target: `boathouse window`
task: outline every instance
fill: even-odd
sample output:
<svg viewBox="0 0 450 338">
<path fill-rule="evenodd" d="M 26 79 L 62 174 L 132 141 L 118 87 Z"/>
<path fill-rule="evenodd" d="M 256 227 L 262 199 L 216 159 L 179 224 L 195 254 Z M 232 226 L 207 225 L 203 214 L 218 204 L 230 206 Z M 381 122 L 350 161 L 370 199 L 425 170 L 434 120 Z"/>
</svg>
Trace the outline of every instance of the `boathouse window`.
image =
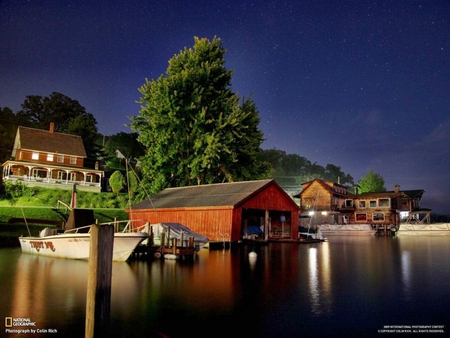
<svg viewBox="0 0 450 338">
<path fill-rule="evenodd" d="M 366 201 L 359 201 L 358 207 L 361 209 L 365 209 L 366 207 Z"/>
<path fill-rule="evenodd" d="M 363 213 L 357 213 L 355 216 L 357 222 L 366 222 L 367 220 L 367 214 Z"/>
<path fill-rule="evenodd" d="M 379 221 L 383 221 L 385 220 L 384 213 L 373 213 L 372 218 L 374 222 Z"/>
<path fill-rule="evenodd" d="M 390 203 L 389 204 L 389 199 L 387 198 L 380 198 L 378 201 L 378 206 L 381 207 L 389 207 Z"/>
<path fill-rule="evenodd" d="M 59 163 L 63 163 L 64 161 L 64 155 L 57 155 L 57 162 Z"/>
<path fill-rule="evenodd" d="M 373 200 L 369 201 L 369 207 L 372 208 L 376 208 L 377 206 L 377 202 L 376 200 Z"/>
<path fill-rule="evenodd" d="M 35 160 L 39 160 L 39 153 L 37 152 L 33 152 L 32 155 L 32 159 Z"/>
<path fill-rule="evenodd" d="M 47 161 L 52 162 L 54 161 L 54 155 L 52 154 L 47 154 Z"/>
</svg>

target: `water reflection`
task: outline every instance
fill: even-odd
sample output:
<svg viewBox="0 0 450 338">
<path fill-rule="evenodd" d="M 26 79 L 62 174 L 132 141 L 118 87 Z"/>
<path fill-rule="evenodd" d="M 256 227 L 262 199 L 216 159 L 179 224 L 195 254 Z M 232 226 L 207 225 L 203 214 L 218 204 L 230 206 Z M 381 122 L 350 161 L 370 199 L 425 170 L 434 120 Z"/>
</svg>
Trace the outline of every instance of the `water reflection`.
<svg viewBox="0 0 450 338">
<path fill-rule="evenodd" d="M 308 249 L 308 256 L 309 280 L 309 291 L 311 306 L 311 312 L 317 315 L 328 314 L 330 311 L 332 303 L 332 293 L 330 279 L 329 252 L 328 243 L 325 243 L 320 249 L 320 262 L 319 259 L 319 249 L 315 247 Z"/>
<path fill-rule="evenodd" d="M 215 251 L 202 250 L 193 261 L 135 261 L 113 263 L 111 310 L 111 323 L 115 337 L 150 337 L 156 333 L 174 337 L 182 337 L 197 332 L 201 334 L 245 335 L 249 337 L 346 336 L 379 336 L 378 331 L 385 325 L 418 324 L 449 325 L 450 297 L 447 284 L 450 279 L 450 238 L 380 238 L 372 237 L 350 238 L 335 236 L 325 243 L 298 245 L 282 243 Z M 88 262 L 24 255 L 15 249 L 0 249 L 0 278 L 2 285 L 0 296 L 0 318 L 13 317 L 30 318 L 40 326 L 57 329 L 61 337 L 80 337 L 84 334 Z M 251 250 L 257 254 L 256 261 L 249 258 Z"/>
</svg>

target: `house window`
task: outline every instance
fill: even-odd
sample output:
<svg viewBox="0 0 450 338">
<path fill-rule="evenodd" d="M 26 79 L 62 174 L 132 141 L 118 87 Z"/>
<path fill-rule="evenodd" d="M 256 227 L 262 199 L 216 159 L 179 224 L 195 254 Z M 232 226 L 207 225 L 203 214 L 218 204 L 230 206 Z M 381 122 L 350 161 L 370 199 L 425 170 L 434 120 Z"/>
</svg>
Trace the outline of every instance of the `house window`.
<svg viewBox="0 0 450 338">
<path fill-rule="evenodd" d="M 33 176 L 36 180 L 37 179 L 47 178 L 47 171 L 43 169 L 33 169 L 32 172 L 32 178 Z"/>
<path fill-rule="evenodd" d="M 313 199 L 311 198 L 305 198 L 304 201 L 304 207 L 307 209 L 311 209 L 313 206 Z"/>
<path fill-rule="evenodd" d="M 64 161 L 64 155 L 57 155 L 57 162 L 59 163 L 63 163 Z"/>
<path fill-rule="evenodd" d="M 351 199 L 347 199 L 346 201 L 345 199 L 345 207 L 352 207 L 353 205 L 353 201 Z"/>
<path fill-rule="evenodd" d="M 385 220 L 384 213 L 373 213 L 372 218 L 373 221 L 375 222 L 379 221 L 377 222 L 383 221 Z"/>
<path fill-rule="evenodd" d="M 363 213 L 356 213 L 355 218 L 357 222 L 366 222 L 367 220 L 367 214 Z"/>
<path fill-rule="evenodd" d="M 369 201 L 369 207 L 372 208 L 376 208 L 377 206 L 377 202 L 376 200 L 373 200 Z"/>
<path fill-rule="evenodd" d="M 76 157 L 72 157 L 74 156 L 70 157 L 70 164 L 76 164 Z"/>
<path fill-rule="evenodd" d="M 358 206 L 358 208 L 363 209 L 367 208 L 366 207 L 366 201 L 359 201 Z"/>
<path fill-rule="evenodd" d="M 378 206 L 381 207 L 389 207 L 390 205 L 390 200 L 387 198 L 382 198 L 378 200 Z"/>
<path fill-rule="evenodd" d="M 32 155 L 32 159 L 35 160 L 39 160 L 39 153 L 37 152 L 33 152 Z"/>
<path fill-rule="evenodd" d="M 47 161 L 52 162 L 54 161 L 54 155 L 52 154 L 47 154 Z"/>
</svg>

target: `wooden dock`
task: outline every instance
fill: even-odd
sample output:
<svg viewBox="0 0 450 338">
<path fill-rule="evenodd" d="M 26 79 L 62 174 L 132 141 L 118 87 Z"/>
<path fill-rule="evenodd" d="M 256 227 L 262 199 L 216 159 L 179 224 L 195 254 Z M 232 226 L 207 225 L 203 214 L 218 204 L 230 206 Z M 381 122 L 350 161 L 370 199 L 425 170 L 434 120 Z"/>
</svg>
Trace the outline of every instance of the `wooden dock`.
<svg viewBox="0 0 450 338">
<path fill-rule="evenodd" d="M 148 245 L 141 245 L 137 246 L 133 253 L 132 257 L 151 259 L 155 258 L 168 259 L 181 259 L 192 258 L 196 253 L 196 249 L 194 245 L 194 238 L 192 237 L 189 238 L 189 242 L 187 247 L 177 245 L 177 239 L 172 237 L 171 245 L 166 243 L 165 245 L 152 245 L 153 241 L 150 235 Z M 167 241 L 163 241 L 163 243 Z"/>
</svg>

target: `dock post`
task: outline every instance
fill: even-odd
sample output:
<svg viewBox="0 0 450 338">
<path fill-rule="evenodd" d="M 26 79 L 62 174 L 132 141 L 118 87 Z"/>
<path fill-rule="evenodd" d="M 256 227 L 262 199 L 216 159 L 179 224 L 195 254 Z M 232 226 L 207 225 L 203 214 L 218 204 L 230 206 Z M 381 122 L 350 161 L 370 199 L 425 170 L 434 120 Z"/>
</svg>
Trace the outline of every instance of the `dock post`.
<svg viewBox="0 0 450 338">
<path fill-rule="evenodd" d="M 189 237 L 189 245 L 188 243 L 189 247 L 190 248 L 194 248 L 194 237 Z"/>
<path fill-rule="evenodd" d="M 91 226 L 90 241 L 90 254 L 88 262 L 87 304 L 86 305 L 86 315 L 85 338 L 105 336 L 109 331 L 110 311 L 111 289 L 112 269 L 114 234 L 114 224 L 102 225 L 96 224 Z"/>
<path fill-rule="evenodd" d="M 172 254 L 176 255 L 177 245 L 177 240 L 174 236 L 174 238 L 172 238 Z"/>
</svg>

